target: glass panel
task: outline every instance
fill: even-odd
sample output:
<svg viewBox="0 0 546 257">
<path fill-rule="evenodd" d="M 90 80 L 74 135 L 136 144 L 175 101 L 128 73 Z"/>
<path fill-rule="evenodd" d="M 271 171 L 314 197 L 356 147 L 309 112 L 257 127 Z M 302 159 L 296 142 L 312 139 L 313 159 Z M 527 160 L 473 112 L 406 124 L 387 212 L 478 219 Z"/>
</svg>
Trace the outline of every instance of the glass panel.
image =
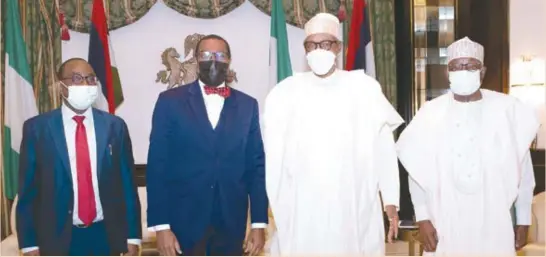
<svg viewBox="0 0 546 257">
<path fill-rule="evenodd" d="M 453 42 L 455 38 L 455 10 L 456 0 L 413 0 L 413 36 L 414 58 L 415 67 L 414 74 L 414 111 L 417 111 L 424 102 L 446 93 L 449 88 L 446 71 L 447 67 L 447 46 Z"/>
</svg>

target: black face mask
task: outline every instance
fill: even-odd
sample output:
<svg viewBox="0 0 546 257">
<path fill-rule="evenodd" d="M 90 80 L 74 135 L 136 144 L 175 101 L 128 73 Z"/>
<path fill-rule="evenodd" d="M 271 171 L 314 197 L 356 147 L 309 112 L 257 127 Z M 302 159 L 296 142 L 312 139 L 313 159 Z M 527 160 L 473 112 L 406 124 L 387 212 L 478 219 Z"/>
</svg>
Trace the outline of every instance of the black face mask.
<svg viewBox="0 0 546 257">
<path fill-rule="evenodd" d="M 229 65 L 227 63 L 219 62 L 212 60 L 208 61 L 203 61 L 199 62 L 199 79 L 204 83 L 209 86 L 218 86 L 225 82 Z"/>
</svg>

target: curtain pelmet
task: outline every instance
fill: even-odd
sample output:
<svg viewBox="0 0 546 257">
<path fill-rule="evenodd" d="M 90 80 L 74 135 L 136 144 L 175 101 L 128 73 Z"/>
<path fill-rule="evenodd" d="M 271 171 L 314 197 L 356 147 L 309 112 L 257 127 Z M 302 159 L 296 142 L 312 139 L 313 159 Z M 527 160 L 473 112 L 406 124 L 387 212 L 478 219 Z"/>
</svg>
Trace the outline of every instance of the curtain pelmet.
<svg viewBox="0 0 546 257">
<path fill-rule="evenodd" d="M 112 30 L 126 26 L 135 22 L 144 16 L 157 1 L 158 0 L 103 0 L 107 15 L 109 29 Z M 88 33 L 90 29 L 93 0 L 59 0 L 60 7 L 64 14 L 67 26 L 72 30 L 84 33 Z"/>
<path fill-rule="evenodd" d="M 196 18 L 213 19 L 224 15 L 232 11 L 238 7 L 246 1 L 244 0 L 164 0 L 165 4 L 172 9 L 184 15 Z"/>
<path fill-rule="evenodd" d="M 286 21 L 290 24 L 302 28 L 307 21 L 315 15 L 320 12 L 327 12 L 337 16 L 339 9 L 340 4 L 340 0 L 282 0 L 283 5 L 286 16 Z M 248 0 L 261 11 L 269 15 L 271 14 L 271 4 L 272 0 Z M 352 1 L 349 3 L 352 4 Z"/>
</svg>

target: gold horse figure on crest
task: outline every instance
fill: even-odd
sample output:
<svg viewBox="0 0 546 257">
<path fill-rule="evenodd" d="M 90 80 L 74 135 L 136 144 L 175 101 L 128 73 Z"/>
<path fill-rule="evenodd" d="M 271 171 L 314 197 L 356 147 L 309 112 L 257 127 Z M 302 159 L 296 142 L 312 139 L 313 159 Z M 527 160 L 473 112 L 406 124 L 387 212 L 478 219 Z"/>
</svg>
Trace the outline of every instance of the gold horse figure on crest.
<svg viewBox="0 0 546 257">
<path fill-rule="evenodd" d="M 187 60 L 180 62 L 179 58 L 181 57 L 177 50 L 173 47 L 165 49 L 161 55 L 162 63 L 167 69 L 161 70 L 157 73 L 155 83 L 160 82 L 163 84 L 167 84 L 167 90 L 181 85 L 185 85 L 193 82 L 198 79 L 198 63 L 195 54 L 197 43 L 205 36 L 201 34 L 195 33 L 194 34 L 187 36 L 184 42 L 184 54 Z M 236 71 L 230 70 L 229 71 L 226 78 L 226 82 L 228 86 L 237 81 Z"/>
</svg>

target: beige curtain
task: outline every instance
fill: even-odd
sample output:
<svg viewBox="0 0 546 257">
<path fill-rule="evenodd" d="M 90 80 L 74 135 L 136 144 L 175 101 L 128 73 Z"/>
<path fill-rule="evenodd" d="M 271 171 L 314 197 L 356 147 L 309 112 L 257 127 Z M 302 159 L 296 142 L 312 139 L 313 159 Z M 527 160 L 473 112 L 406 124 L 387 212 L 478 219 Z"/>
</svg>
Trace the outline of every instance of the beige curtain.
<svg viewBox="0 0 546 257">
<path fill-rule="evenodd" d="M 56 1 L 50 0 L 19 0 L 22 26 L 24 39 L 27 46 L 27 55 L 29 62 L 35 91 L 35 95 L 38 105 L 38 109 L 40 113 L 46 112 L 56 108 L 60 105 L 59 95 L 55 86 L 55 74 L 57 69 L 61 62 L 61 38 L 60 40 L 61 27 L 58 19 L 59 15 Z"/>
<path fill-rule="evenodd" d="M 394 107 L 397 108 L 397 87 L 396 64 L 396 53 L 395 30 L 395 25 L 394 0 L 367 0 L 369 13 L 371 18 L 371 29 L 375 61 L 376 75 L 376 79 L 379 81 L 383 88 L 384 93 Z"/>
<path fill-rule="evenodd" d="M 19 0 L 20 13 L 23 36 L 27 47 L 27 55 L 30 66 L 37 103 L 40 112 L 46 112 L 59 106 L 59 100 L 58 95 L 55 90 L 55 72 L 61 61 L 61 46 L 60 33 L 61 29 L 58 18 L 58 9 L 55 1 L 45 0 Z M 3 162 L 0 169 L 2 184 L 1 189 L 2 225 L 3 236 L 9 234 L 9 203 L 4 192 L 5 186 L 3 183 L 4 177 Z M 4 89 L 5 59 L 4 42 L 2 38 L 1 50 L 2 76 L 1 87 L 3 96 Z M 3 133 L 4 115 L 4 100 L 2 97 L 1 110 L 2 134 Z M 3 8 L 6 1 L 1 1 Z M 5 17 L 4 12 L 1 17 Z M 9 185 L 15 187 L 18 185 Z"/>
<path fill-rule="evenodd" d="M 395 20 L 394 5 L 394 0 L 366 0 L 368 5 L 367 13 L 370 17 L 370 25 L 374 54 L 376 73 L 376 78 L 380 83 L 387 98 L 396 109 L 397 105 L 397 85 L 396 62 Z M 345 3 L 346 15 L 346 19 L 344 23 L 344 37 L 345 55 L 348 47 L 348 36 L 350 29 L 350 23 L 352 14 L 353 0 L 340 1 Z"/>
</svg>

